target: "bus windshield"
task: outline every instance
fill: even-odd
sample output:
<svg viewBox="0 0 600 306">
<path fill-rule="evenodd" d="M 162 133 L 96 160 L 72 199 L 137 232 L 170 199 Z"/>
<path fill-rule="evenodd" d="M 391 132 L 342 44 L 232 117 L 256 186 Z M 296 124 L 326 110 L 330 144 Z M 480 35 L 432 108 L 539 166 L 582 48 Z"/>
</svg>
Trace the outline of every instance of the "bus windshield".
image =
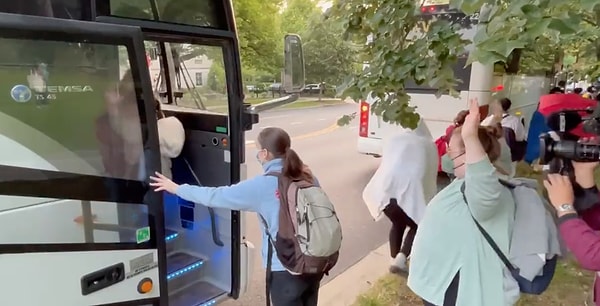
<svg viewBox="0 0 600 306">
<path fill-rule="evenodd" d="M 436 20 L 447 20 L 453 24 L 459 25 L 461 34 L 463 39 L 472 40 L 476 34 L 477 16 L 468 16 L 461 12 L 450 9 L 448 0 L 427 0 L 421 8 L 421 18 L 413 32 L 415 36 L 427 31 L 432 22 Z M 466 65 L 469 53 L 473 46 L 468 45 L 465 53 L 459 56 L 457 64 L 453 68 L 456 79 L 461 80 L 456 89 L 459 91 L 468 91 L 471 74 L 471 67 Z M 417 85 L 413 80 L 406 82 L 405 87 L 408 92 L 432 92 L 437 90 L 425 84 Z"/>
<path fill-rule="evenodd" d="M 224 15 L 223 1 L 199 0 L 190 1 L 182 0 L 159 0 L 155 1 L 149 0 L 142 1 L 118 0 L 110 0 L 110 15 L 114 16 L 165 22 L 196 26 L 207 27 L 222 29 L 227 29 L 226 19 L 221 17 Z"/>
</svg>

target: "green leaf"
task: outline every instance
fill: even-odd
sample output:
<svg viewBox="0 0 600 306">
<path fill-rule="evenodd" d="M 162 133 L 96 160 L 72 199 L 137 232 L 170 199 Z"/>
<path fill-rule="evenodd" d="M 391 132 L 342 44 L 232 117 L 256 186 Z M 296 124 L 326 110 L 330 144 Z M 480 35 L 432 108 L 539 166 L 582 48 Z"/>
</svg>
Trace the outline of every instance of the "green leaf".
<svg viewBox="0 0 600 306">
<path fill-rule="evenodd" d="M 336 121 L 338 126 L 342 126 L 349 125 L 352 120 L 354 120 L 357 115 L 357 113 L 355 112 L 353 113 L 348 115 L 344 115 Z"/>
<path fill-rule="evenodd" d="M 598 4 L 599 6 L 600 2 L 597 1 L 599 0 L 580 0 L 579 3 L 579 4 L 583 10 L 588 11 L 593 11 Z"/>
<path fill-rule="evenodd" d="M 465 14 L 470 15 L 476 13 L 478 13 L 481 9 L 485 1 L 483 0 L 463 0 L 460 6 L 459 5 L 460 8 Z"/>
<path fill-rule="evenodd" d="M 536 38 L 541 36 L 545 33 L 548 28 L 548 27 L 551 22 L 551 18 L 545 18 L 533 24 L 531 27 L 527 28 L 527 32 L 530 36 L 531 37 Z"/>
<path fill-rule="evenodd" d="M 521 7 L 521 11 L 530 18 L 540 18 L 543 16 L 543 12 L 538 6 L 531 4 L 527 4 Z"/>
<path fill-rule="evenodd" d="M 557 31 L 562 34 L 572 34 L 577 32 L 577 28 L 573 27 L 564 20 L 562 19 L 553 18 L 555 19 L 552 19 L 548 26 L 549 29 Z"/>
</svg>

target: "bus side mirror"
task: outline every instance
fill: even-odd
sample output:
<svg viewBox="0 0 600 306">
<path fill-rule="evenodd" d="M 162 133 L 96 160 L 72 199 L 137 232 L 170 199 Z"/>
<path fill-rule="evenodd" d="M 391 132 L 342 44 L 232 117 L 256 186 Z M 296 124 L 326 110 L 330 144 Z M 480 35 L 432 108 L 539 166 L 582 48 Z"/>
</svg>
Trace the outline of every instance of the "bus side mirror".
<svg viewBox="0 0 600 306">
<path fill-rule="evenodd" d="M 286 34 L 284 41 L 284 68 L 282 80 L 283 88 L 286 93 L 299 93 L 304 89 L 305 83 L 305 70 L 302 43 L 300 36 L 296 34 Z"/>
</svg>

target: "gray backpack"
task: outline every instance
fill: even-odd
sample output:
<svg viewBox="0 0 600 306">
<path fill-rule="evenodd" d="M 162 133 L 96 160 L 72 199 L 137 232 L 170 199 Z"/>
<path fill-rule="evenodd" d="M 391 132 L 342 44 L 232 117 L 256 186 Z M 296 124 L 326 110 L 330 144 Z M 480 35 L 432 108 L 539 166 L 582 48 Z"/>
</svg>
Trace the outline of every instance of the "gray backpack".
<svg viewBox="0 0 600 306">
<path fill-rule="evenodd" d="M 278 177 L 278 187 L 280 202 L 279 227 L 277 237 L 271 237 L 268 232 L 269 242 L 267 266 L 267 270 L 269 274 L 271 266 L 272 248 L 276 250 L 278 258 L 284 267 L 292 274 L 326 274 L 337 262 L 342 239 L 341 225 L 337 216 L 333 205 L 322 188 L 309 181 L 296 181 L 283 176 L 279 173 L 267 173 L 267 175 Z M 267 229 L 266 221 L 262 218 L 263 223 Z"/>
</svg>

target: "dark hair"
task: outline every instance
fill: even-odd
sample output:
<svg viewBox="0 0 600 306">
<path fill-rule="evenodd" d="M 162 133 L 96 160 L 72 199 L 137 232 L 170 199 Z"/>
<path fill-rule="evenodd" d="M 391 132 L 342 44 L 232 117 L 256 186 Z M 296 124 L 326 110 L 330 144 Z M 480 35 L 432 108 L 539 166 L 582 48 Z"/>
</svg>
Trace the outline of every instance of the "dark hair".
<svg viewBox="0 0 600 306">
<path fill-rule="evenodd" d="M 157 118 L 158 119 L 166 118 L 165 117 L 165 115 L 161 108 L 161 102 L 155 96 L 154 102 L 155 100 L 155 110 Z"/>
<path fill-rule="evenodd" d="M 501 137 L 501 133 L 496 128 L 487 126 L 480 126 L 478 129 L 478 138 L 484 150 L 488 156 L 489 160 L 493 163 L 500 157 L 501 151 L 501 147 L 498 138 Z M 453 136 L 460 135 L 460 143 L 464 148 L 464 143 L 461 134 L 462 126 L 456 128 L 453 132 Z"/>
<path fill-rule="evenodd" d="M 560 81 L 559 81 L 557 85 L 560 87 L 565 87 L 566 85 L 566 81 L 562 80 Z"/>
<path fill-rule="evenodd" d="M 590 93 L 594 93 L 594 89 L 596 89 L 592 86 L 590 86 L 587 88 L 587 92 Z"/>
<path fill-rule="evenodd" d="M 469 114 L 469 111 L 467 110 L 461 110 L 456 116 L 454 120 L 454 125 L 458 127 L 463 125 L 467 115 Z"/>
<path fill-rule="evenodd" d="M 285 130 L 275 127 L 269 127 L 262 130 L 258 135 L 257 140 L 262 150 L 265 149 L 275 158 L 279 158 L 283 159 L 283 167 L 282 174 L 290 179 L 299 180 L 313 181 L 312 175 L 306 170 L 303 162 L 297 154 L 291 147 L 291 138 Z"/>
<path fill-rule="evenodd" d="M 580 87 L 575 88 L 573 91 L 575 94 L 581 94 L 583 91 L 584 90 Z"/>
<path fill-rule="evenodd" d="M 512 103 L 510 99 L 506 98 L 501 98 L 499 102 L 500 102 L 502 108 L 505 112 L 509 110 L 512 105 Z"/>
<path fill-rule="evenodd" d="M 549 92 L 549 94 L 553 94 L 564 93 L 564 91 L 559 87 L 553 87 Z"/>
</svg>

